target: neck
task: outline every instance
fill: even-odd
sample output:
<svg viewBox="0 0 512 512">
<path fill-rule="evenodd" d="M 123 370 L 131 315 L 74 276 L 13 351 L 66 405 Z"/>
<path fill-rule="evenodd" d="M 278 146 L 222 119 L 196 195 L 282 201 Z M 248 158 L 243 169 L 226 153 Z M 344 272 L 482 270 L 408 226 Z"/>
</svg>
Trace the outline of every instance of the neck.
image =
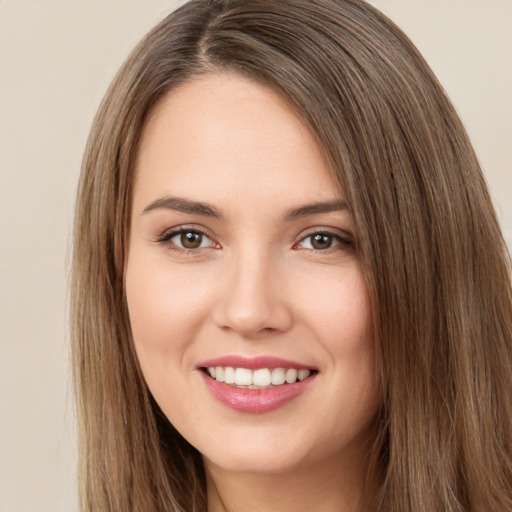
<svg viewBox="0 0 512 512">
<path fill-rule="evenodd" d="M 354 464 L 353 458 L 350 464 L 342 465 L 339 457 L 333 457 L 333 460 L 326 460 L 287 472 L 267 474 L 242 473 L 224 470 L 209 461 L 205 461 L 207 481 L 208 512 L 259 512 L 263 510 L 272 510 L 272 512 L 286 512 L 298 510 L 315 510 L 315 512 L 361 512 L 363 492 L 367 474 L 366 457 Z"/>
</svg>

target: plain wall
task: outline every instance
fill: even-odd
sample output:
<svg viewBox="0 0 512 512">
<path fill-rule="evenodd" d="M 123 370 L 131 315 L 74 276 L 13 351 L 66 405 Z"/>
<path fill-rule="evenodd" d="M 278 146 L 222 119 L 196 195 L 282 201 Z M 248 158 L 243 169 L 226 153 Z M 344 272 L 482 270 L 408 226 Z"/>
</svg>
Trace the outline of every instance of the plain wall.
<svg viewBox="0 0 512 512">
<path fill-rule="evenodd" d="M 179 2 L 155 0 L 0 0 L 0 512 L 60 512 L 77 510 L 76 489 L 76 452 L 72 395 L 70 389 L 67 319 L 67 274 L 73 204 L 81 157 L 89 128 L 98 105 L 114 73 L 140 37 Z M 400 25 L 425 55 L 459 110 L 479 155 L 501 219 L 508 244 L 512 248 L 512 0 L 379 0 L 372 2 Z"/>
</svg>

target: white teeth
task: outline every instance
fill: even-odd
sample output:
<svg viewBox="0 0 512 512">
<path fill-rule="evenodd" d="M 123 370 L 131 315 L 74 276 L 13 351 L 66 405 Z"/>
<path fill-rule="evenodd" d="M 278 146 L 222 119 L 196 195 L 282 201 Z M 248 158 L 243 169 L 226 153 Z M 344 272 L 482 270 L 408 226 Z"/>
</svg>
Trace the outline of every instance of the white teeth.
<svg viewBox="0 0 512 512">
<path fill-rule="evenodd" d="M 253 384 L 253 378 L 252 371 L 248 369 L 242 368 L 237 368 L 235 374 L 235 378 L 234 383 L 238 386 L 248 386 Z"/>
<path fill-rule="evenodd" d="M 306 379 L 310 374 L 311 373 L 310 370 L 306 370 L 302 369 L 298 371 L 298 379 L 301 381 Z"/>
<path fill-rule="evenodd" d="M 292 384 L 307 379 L 311 374 L 311 370 L 303 369 L 299 370 L 291 368 L 287 369 L 281 368 L 273 368 L 275 369 L 263 368 L 257 369 L 253 371 L 249 369 L 244 368 L 224 367 L 219 366 L 215 367 L 210 367 L 206 368 L 207 372 L 211 377 L 219 382 L 225 382 L 226 384 L 253 389 L 264 389 L 273 386 L 277 386 L 285 384 Z"/>
<path fill-rule="evenodd" d="M 224 370 L 224 382 L 227 384 L 234 384 L 235 382 L 235 369 L 232 367 L 226 367 Z"/>
<path fill-rule="evenodd" d="M 285 380 L 285 370 L 282 368 L 277 368 L 272 371 L 271 382 L 274 385 L 279 385 L 284 384 Z"/>
<path fill-rule="evenodd" d="M 297 378 L 298 371 L 295 369 L 288 369 L 286 372 L 285 379 L 287 383 L 292 383 L 296 382 Z"/>
<path fill-rule="evenodd" d="M 224 368 L 219 366 L 220 367 L 215 367 L 215 379 L 219 382 L 224 382 Z"/>
<path fill-rule="evenodd" d="M 259 369 L 254 371 L 252 384 L 259 386 L 265 387 L 270 385 L 271 383 L 271 371 L 266 368 L 262 368 L 264 369 Z"/>
</svg>

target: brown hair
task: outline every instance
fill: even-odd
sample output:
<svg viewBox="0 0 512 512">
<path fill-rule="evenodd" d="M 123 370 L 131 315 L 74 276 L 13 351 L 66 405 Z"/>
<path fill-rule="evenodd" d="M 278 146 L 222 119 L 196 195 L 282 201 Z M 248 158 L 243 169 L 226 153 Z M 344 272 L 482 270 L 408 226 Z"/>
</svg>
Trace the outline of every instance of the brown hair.
<svg viewBox="0 0 512 512">
<path fill-rule="evenodd" d="M 318 139 L 345 194 L 354 218 L 358 248 L 372 298 L 379 377 L 383 395 L 371 467 L 379 472 L 378 486 L 368 490 L 369 510 L 392 512 L 441 511 L 512 511 L 512 297 L 509 259 L 479 165 L 462 124 L 434 75 L 410 41 L 391 21 L 361 0 L 193 0 L 167 17 L 138 45 L 112 83 L 94 122 L 84 158 L 75 218 L 72 305 L 72 337 L 80 435 L 81 499 L 82 511 L 175 511 L 198 512 L 206 510 L 204 474 L 200 455 L 173 429 L 155 404 L 142 378 L 134 352 L 124 294 L 124 275 L 134 158 L 141 129 L 152 107 L 170 90 L 194 76 L 229 69 L 281 92 Z"/>
</svg>

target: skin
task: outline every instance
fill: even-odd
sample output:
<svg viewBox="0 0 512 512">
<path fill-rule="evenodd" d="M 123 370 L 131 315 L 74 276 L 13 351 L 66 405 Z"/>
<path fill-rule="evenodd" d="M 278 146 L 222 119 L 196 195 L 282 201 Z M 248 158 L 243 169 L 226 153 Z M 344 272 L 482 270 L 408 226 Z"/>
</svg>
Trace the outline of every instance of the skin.
<svg viewBox="0 0 512 512">
<path fill-rule="evenodd" d="M 344 199 L 314 138 L 278 93 L 233 74 L 199 76 L 171 92 L 156 106 L 144 128 L 137 154 L 129 251 L 126 267 L 126 292 L 136 351 L 149 388 L 165 414 L 186 439 L 203 454 L 207 476 L 209 511 L 235 511 L 240 512 L 305 510 L 328 511 L 358 510 L 366 469 L 365 461 L 372 442 L 372 426 L 380 398 L 375 378 L 374 348 L 368 293 L 356 250 L 351 218 L 347 208 L 285 217 L 293 210 L 315 203 L 338 203 Z M 219 402 L 208 390 L 203 374 L 196 366 L 202 361 L 227 355 L 280 357 L 302 363 L 319 371 L 304 392 L 278 409 L 256 415 L 236 411 Z M 210 205 L 221 217 L 164 207 L 159 199 L 177 197 Z M 180 248 L 181 234 L 172 234 L 181 228 L 203 234 L 198 249 Z M 321 247 L 313 244 L 313 233 L 325 233 Z"/>
</svg>

